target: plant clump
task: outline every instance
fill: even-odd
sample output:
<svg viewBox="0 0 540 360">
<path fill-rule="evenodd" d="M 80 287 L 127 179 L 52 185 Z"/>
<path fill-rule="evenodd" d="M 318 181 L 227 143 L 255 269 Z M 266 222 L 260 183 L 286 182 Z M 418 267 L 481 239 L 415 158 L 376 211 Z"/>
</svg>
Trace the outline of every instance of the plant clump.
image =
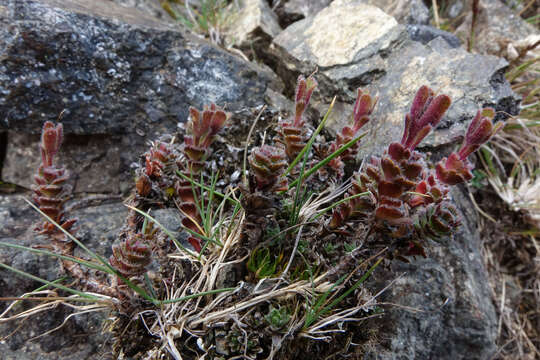
<svg viewBox="0 0 540 360">
<path fill-rule="evenodd" d="M 282 148 L 268 145 L 263 145 L 263 146 L 253 149 L 249 158 L 249 162 L 254 176 L 257 189 L 262 190 L 282 191 L 287 190 L 287 179 L 283 175 L 283 173 L 288 164 L 286 160 L 286 155 Z"/>
<path fill-rule="evenodd" d="M 400 142 L 391 143 L 381 157 L 373 157 L 353 179 L 351 188 L 347 195 L 352 198 L 334 210 L 329 226 L 334 229 L 344 224 L 347 220 L 356 216 L 361 216 L 373 219 L 377 229 L 395 239 L 394 243 L 396 256 L 403 260 L 405 256 L 426 255 L 422 244 L 424 237 L 437 238 L 450 235 L 459 225 L 457 211 L 448 198 L 449 186 L 454 185 L 470 180 L 472 165 L 468 162 L 467 157 L 490 139 L 497 129 L 492 122 L 494 111 L 490 108 L 480 110 L 469 126 L 462 148 L 457 152 L 442 160 L 436 166 L 436 171 L 430 169 L 423 154 L 415 150 L 418 145 L 442 119 L 451 102 L 447 95 L 436 95 L 426 85 L 417 91 L 409 112 L 405 117 L 404 133 Z M 362 197 L 354 197 L 359 194 L 366 194 Z"/>
<path fill-rule="evenodd" d="M 451 202 L 450 187 L 470 180 L 472 167 L 469 157 L 497 131 L 500 125 L 493 125 L 494 110 L 481 109 L 468 127 L 462 147 L 434 165 L 416 148 L 440 121 L 450 106 L 448 95 L 436 95 L 427 85 L 419 88 L 405 119 L 402 140 L 390 143 L 383 153 L 360 162 L 358 158 L 358 140 L 367 134 L 361 130 L 371 119 L 377 100 L 359 88 L 350 123 L 339 132 L 336 139 L 321 144 L 316 141 L 332 107 L 314 131 L 304 115 L 317 85 L 315 78 L 299 76 L 296 89 L 293 116 L 277 123 L 269 144 L 257 144 L 244 156 L 245 182 L 237 187 L 223 185 L 209 165 L 218 136 L 231 116 L 213 103 L 201 111 L 191 108 L 185 135 L 163 137 L 152 143 L 148 152 L 143 155 L 136 176 L 134 193 L 127 202 L 130 212 L 125 225 L 115 242 L 108 262 L 92 252 L 93 262 L 72 258 L 73 248 L 54 248 L 54 252 L 67 255 L 62 264 L 76 263 L 69 272 L 85 290 L 92 291 L 113 310 L 111 330 L 116 333 L 115 357 L 164 357 L 166 352 L 176 358 L 280 358 L 294 349 L 303 348 L 344 340 L 343 334 L 351 331 L 349 341 L 366 330 L 358 326 L 358 318 L 377 314 L 375 297 L 364 283 L 383 261 L 410 261 L 411 257 L 429 255 L 429 240 L 452 236 L 460 222 L 458 211 Z M 38 171 L 35 202 L 55 223 L 39 225 L 39 231 L 53 237 L 59 227 L 70 231 L 74 221 L 65 216 L 62 195 L 67 173 L 53 162 L 62 139 L 62 126 L 45 123 L 42 139 L 42 163 Z M 172 229 L 158 222 L 152 215 L 156 209 L 170 209 L 181 218 L 182 227 Z M 133 352 L 126 344 L 132 336 L 150 331 L 155 343 Z M 101 277 L 81 270 L 81 266 L 89 266 L 105 273 Z M 356 170 L 350 182 L 342 181 L 350 166 Z"/>
<path fill-rule="evenodd" d="M 152 252 L 150 247 L 146 242 L 143 234 L 138 233 L 128 237 L 123 241 L 112 246 L 113 255 L 110 258 L 110 264 L 122 275 L 127 278 L 140 275 L 146 272 L 146 267 L 151 261 Z"/>
</svg>

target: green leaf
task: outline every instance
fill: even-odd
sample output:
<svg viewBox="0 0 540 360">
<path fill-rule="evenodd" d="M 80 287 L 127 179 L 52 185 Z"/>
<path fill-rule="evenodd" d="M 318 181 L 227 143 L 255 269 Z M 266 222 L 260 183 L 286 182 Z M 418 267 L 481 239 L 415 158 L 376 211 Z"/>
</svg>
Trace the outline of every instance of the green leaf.
<svg viewBox="0 0 540 360">
<path fill-rule="evenodd" d="M 337 150 L 321 161 L 309 170 L 307 172 L 304 177 L 307 178 L 324 166 L 332 160 L 343 153 L 345 151 L 352 146 L 366 135 L 368 133 L 363 133 L 345 144 Z M 289 188 L 295 186 L 299 183 L 301 179 L 297 177 L 289 186 Z"/>
<path fill-rule="evenodd" d="M 191 179 L 179 171 L 176 171 L 177 174 L 185 180 L 190 182 L 192 185 L 196 185 L 202 189 L 209 191 L 211 190 L 211 188 L 194 180 Z M 217 191 L 214 191 L 214 195 L 218 196 L 222 198 L 225 198 L 236 205 L 241 205 L 239 201 L 236 200 Z"/>
</svg>

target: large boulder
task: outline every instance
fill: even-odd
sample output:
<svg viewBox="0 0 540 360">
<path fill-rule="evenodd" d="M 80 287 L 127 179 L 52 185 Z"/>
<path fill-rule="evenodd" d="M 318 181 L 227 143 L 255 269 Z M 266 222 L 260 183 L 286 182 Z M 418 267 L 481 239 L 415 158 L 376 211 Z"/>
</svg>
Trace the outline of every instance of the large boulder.
<svg viewBox="0 0 540 360">
<path fill-rule="evenodd" d="M 262 106 L 267 87 L 276 79 L 268 72 L 220 49 L 205 41 L 182 33 L 167 23 L 159 21 L 134 9 L 121 7 L 109 1 L 55 0 L 33 1 L 10 0 L 0 5 L 0 46 L 3 50 L 0 65 L 0 132 L 8 130 L 8 148 L 3 180 L 25 186 L 31 182 L 25 163 L 37 162 L 37 151 L 28 151 L 37 148 L 37 138 L 29 134 L 39 134 L 44 121 L 61 119 L 66 133 L 79 135 L 78 141 L 68 145 L 81 154 L 88 143 L 96 152 L 71 168 L 84 181 L 77 183 L 78 191 L 100 191 L 117 192 L 129 178 L 130 165 L 144 151 L 148 141 L 154 139 L 160 134 L 171 132 L 187 119 L 189 106 L 200 108 L 213 101 L 232 110 Z M 96 171 L 93 159 L 111 158 L 115 170 Z"/>
</svg>

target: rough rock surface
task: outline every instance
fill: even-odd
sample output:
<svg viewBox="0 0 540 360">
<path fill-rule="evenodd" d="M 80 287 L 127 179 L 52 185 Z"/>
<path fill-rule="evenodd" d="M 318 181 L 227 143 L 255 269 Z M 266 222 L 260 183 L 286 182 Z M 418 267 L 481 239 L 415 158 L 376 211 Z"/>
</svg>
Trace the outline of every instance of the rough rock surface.
<svg viewBox="0 0 540 360">
<path fill-rule="evenodd" d="M 374 326 L 380 326 L 379 330 L 385 339 L 367 358 L 380 359 L 491 359 L 496 350 L 495 344 L 497 318 L 493 304 L 481 253 L 481 241 L 476 229 L 477 220 L 473 205 L 467 197 L 465 189 L 453 189 L 452 194 L 453 200 L 459 207 L 462 224 L 453 238 L 442 239 L 439 243 L 430 242 L 426 259 L 417 259 L 408 264 L 395 261 L 386 275 L 384 283 L 399 278 L 383 297 L 381 301 L 399 305 L 386 307 L 387 313 L 383 319 L 374 321 Z"/>
<path fill-rule="evenodd" d="M 363 3 L 379 7 L 386 13 L 394 17 L 400 24 L 420 24 L 425 25 L 429 24 L 430 19 L 429 10 L 422 0 L 362 0 Z"/>
<path fill-rule="evenodd" d="M 158 28 L 151 28 L 149 23 L 132 23 L 115 21 L 75 10 L 83 1 L 68 0 L 61 8 L 55 6 L 56 1 L 48 0 L 43 2 L 10 0 L 1 13 L 2 30 L 0 45 L 5 51 L 0 63 L 0 110 L 4 115 L 0 122 L 0 128 L 39 134 L 43 120 L 56 120 L 63 110 L 63 122 L 67 133 L 86 134 L 124 134 L 136 130 L 155 133 L 160 126 L 165 130 L 175 129 L 177 123 L 186 120 L 189 105 L 201 107 L 211 101 L 227 105 L 232 109 L 261 104 L 268 82 L 257 74 L 257 69 L 203 41 L 191 38 L 178 32 L 165 30 L 161 23 Z M 127 20 L 126 12 L 136 12 L 127 8 L 115 9 Z"/>
<path fill-rule="evenodd" d="M 228 43 L 243 48 L 249 48 L 254 41 L 263 41 L 267 44 L 282 30 L 279 24 L 276 16 L 266 1 L 262 0 L 244 0 L 239 2 L 240 9 L 237 8 L 237 3 L 233 2 L 229 8 L 231 14 L 227 20 L 226 38 Z"/>
<path fill-rule="evenodd" d="M 18 155 L 36 155 L 33 149 L 37 149 L 36 137 L 26 136 L 22 134 L 39 133 L 44 120 L 57 120 L 61 113 L 66 134 L 83 135 L 73 142 L 73 154 L 90 143 L 93 153 L 84 154 L 84 160 L 71 169 L 80 176 L 77 191 L 118 191 L 129 178 L 129 165 L 147 148 L 147 142 L 156 138 L 158 134 L 174 131 L 178 123 L 186 120 L 189 106 L 201 107 L 213 101 L 226 106 L 230 110 L 263 105 L 265 92 L 272 78 L 269 73 L 213 46 L 207 42 L 184 35 L 165 24 L 132 9 L 121 7 L 105 0 L 90 2 L 79 0 L 59 1 L 55 0 L 33 1 L 10 0 L 0 5 L 0 43 L 3 53 L 0 64 L 0 131 L 9 130 L 7 167 L 3 172 L 3 180 L 28 186 L 26 167 L 20 168 L 21 159 Z M 92 159 L 111 158 L 112 169 L 98 170 Z M 25 164 L 39 161 L 25 156 Z M 116 147 L 119 151 L 110 152 Z M 64 150 L 70 152 L 67 145 Z"/>
<path fill-rule="evenodd" d="M 350 63 L 359 59 L 373 55 L 372 49 L 383 47 L 399 35 L 396 20 L 378 8 L 356 2 L 337 0 L 312 18 L 300 21 L 290 26 L 275 39 L 275 43 L 286 47 L 292 56 L 301 61 L 313 61 L 322 68 L 329 68 Z"/>
<path fill-rule="evenodd" d="M 103 312 L 79 315 L 69 320 L 65 326 L 54 332 L 29 342 L 29 339 L 59 326 L 72 311 L 66 307 L 61 306 L 28 319 L 20 330 L 0 344 L 0 350 L 4 359 L 38 359 L 42 360 L 65 359 L 98 359 L 111 350 L 107 348 L 109 334 L 102 333 L 101 325 L 107 314 Z M 124 221 L 128 209 L 120 203 L 116 202 L 77 210 L 70 213 L 79 220 L 77 234 L 78 239 L 95 252 L 107 257 L 111 254 L 110 247 Z M 0 196 L 0 241 L 26 246 L 31 246 L 44 243 L 44 239 L 35 235 L 31 226 L 39 220 L 39 215 L 25 203 L 20 195 Z M 0 262 L 50 281 L 56 280 L 62 276 L 56 259 L 6 247 L 0 247 Z M 13 274 L 8 270 L 0 269 L 0 297 L 18 296 L 34 290 L 44 284 Z M 0 323 L 0 336 L 4 337 L 14 330 L 14 326 L 20 323 L 16 322 Z M 34 302 L 26 302 L 17 307 L 17 312 L 38 305 Z M 8 303 L 2 301 L 0 308 L 3 312 Z M 78 257 L 83 255 L 77 252 Z"/>
<path fill-rule="evenodd" d="M 453 34 L 436 28 L 432 26 L 428 25 L 422 25 L 412 24 L 407 26 L 407 30 L 411 39 L 412 40 L 420 42 L 425 45 L 434 39 L 440 37 L 444 39 L 451 47 L 456 48 L 461 46 L 461 42 L 459 38 Z"/>
<path fill-rule="evenodd" d="M 271 49 L 275 57 L 283 59 L 282 66 L 276 70 L 287 82 L 290 89 L 298 73 L 310 73 L 318 67 L 319 90 L 321 97 L 320 112 L 325 112 L 332 96 L 338 94 L 340 103 L 331 116 L 328 125 L 334 131 L 340 129 L 349 119 L 356 88 L 360 87 L 380 97 L 373 118 L 377 120 L 367 125 L 374 136 L 363 146 L 373 151 L 380 151 L 382 147 L 400 136 L 404 116 L 417 89 L 424 84 L 449 95 L 453 100 L 453 104 L 436 132 L 423 143 L 434 146 L 450 142 L 454 136 L 462 134 L 464 123 L 472 118 L 480 106 L 493 106 L 498 110 L 517 115 L 519 100 L 504 79 L 504 72 L 507 62 L 500 58 L 470 54 L 460 48 L 453 48 L 439 36 L 426 44 L 411 40 L 405 28 L 397 24 L 395 20 L 377 8 L 347 0 L 338 0 L 312 18 L 299 21 L 286 29 L 274 39 Z M 351 22 L 340 22 L 334 27 L 322 27 L 315 24 L 332 23 L 344 14 L 358 14 L 358 19 L 353 15 L 347 17 Z M 498 119 L 505 118 L 500 112 Z"/>
</svg>

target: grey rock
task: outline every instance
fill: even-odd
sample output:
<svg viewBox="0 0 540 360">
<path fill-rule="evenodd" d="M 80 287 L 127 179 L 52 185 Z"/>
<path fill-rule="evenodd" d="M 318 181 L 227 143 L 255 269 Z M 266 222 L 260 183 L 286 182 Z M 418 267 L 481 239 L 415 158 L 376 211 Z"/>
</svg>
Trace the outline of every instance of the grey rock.
<svg viewBox="0 0 540 360">
<path fill-rule="evenodd" d="M 388 14 L 396 18 L 397 21 L 402 24 L 421 24 L 425 25 L 429 24 L 430 19 L 429 10 L 422 0 L 363 0 L 360 2 L 379 7 Z"/>
<path fill-rule="evenodd" d="M 540 35 L 540 31 L 532 25 L 523 20 L 517 13 L 498 0 L 481 0 L 479 3 L 479 12 L 475 26 L 473 44 L 473 50 L 478 53 L 504 56 L 508 44 L 525 38 L 531 35 Z M 472 19 L 472 15 L 469 12 L 461 25 L 456 30 L 456 34 L 466 41 L 469 39 Z"/>
<path fill-rule="evenodd" d="M 286 83 L 287 88 L 294 89 L 298 73 L 309 74 L 318 68 L 319 93 L 323 99 L 328 100 L 335 95 L 351 97 L 352 92 L 346 82 L 356 82 L 365 81 L 378 75 L 383 62 L 381 54 L 393 47 L 395 42 L 401 40 L 403 31 L 394 18 L 386 14 L 378 8 L 352 1 L 334 1 L 331 5 L 320 12 L 314 17 L 296 22 L 290 26 L 277 36 L 271 46 L 270 51 L 279 62 L 276 70 L 280 76 Z"/>
<path fill-rule="evenodd" d="M 43 120 L 55 120 L 64 109 L 62 120 L 67 133 L 86 134 L 132 134 L 137 130 L 149 134 L 174 129 L 177 123 L 186 120 L 190 104 L 200 108 L 210 102 L 225 104 L 232 109 L 262 104 L 267 82 L 257 75 L 257 68 L 205 42 L 166 28 L 161 24 L 152 27 L 150 22 L 136 23 L 138 14 L 134 9 L 125 8 L 115 9 L 114 3 L 109 4 L 108 13 L 121 16 L 114 19 L 102 17 L 93 5 L 81 0 L 69 0 L 60 7 L 52 0 L 42 2 L 10 0 L 1 13 L 2 31 L 0 35 L 0 46 L 5 50 L 0 65 L 0 110 L 4 115 L 0 122 L 0 128 L 27 132 L 38 133 Z"/>
<path fill-rule="evenodd" d="M 373 55 L 373 51 L 388 43 L 389 36 L 393 35 L 398 27 L 395 19 L 385 13 L 378 8 L 349 0 L 337 0 L 310 19 L 300 21 L 290 26 L 275 39 L 274 43 L 287 49 L 292 56 L 302 61 L 314 61 L 323 69 L 346 64 Z M 358 34 L 362 34 L 361 38 Z"/>
<path fill-rule="evenodd" d="M 102 312 L 78 315 L 67 321 L 65 326 L 54 332 L 32 341 L 28 340 L 60 325 L 72 311 L 63 305 L 28 318 L 21 329 L 0 344 L 0 351 L 5 355 L 4 359 L 40 359 L 44 360 L 80 358 L 85 359 L 101 359 L 103 354 L 110 351 L 109 334 L 103 333 L 101 326 L 108 313 Z M 119 202 L 71 211 L 71 214 L 78 219 L 76 237 L 95 252 L 107 258 L 111 253 L 110 247 L 125 220 L 127 209 Z M 33 226 L 39 219 L 39 214 L 23 201 L 23 197 L 18 194 L 8 196 L 0 196 L 0 241 L 29 247 L 46 243 L 45 238 L 34 235 Z M 63 277 L 56 259 L 42 255 L 38 255 L 25 251 L 1 246 L 0 251 L 0 262 L 50 281 Z M 43 284 L 15 274 L 5 269 L 0 269 L 0 297 L 17 296 L 34 290 Z M 18 321 L 0 324 L 0 333 L 2 337 L 12 332 Z M 25 302 L 14 308 L 14 314 L 30 308 L 37 303 Z M 75 256 L 90 258 L 82 249 L 76 249 Z M 2 311 L 8 304 L 2 301 L 0 307 Z"/>
<path fill-rule="evenodd" d="M 460 211 L 463 223 L 452 238 L 443 239 L 436 243 L 431 241 L 427 249 L 427 257 L 414 260 L 409 264 L 398 262 L 393 262 L 390 269 L 382 276 L 386 283 L 397 278 L 381 301 L 408 307 L 404 308 L 389 306 L 387 314 L 379 322 L 380 330 L 388 340 L 384 345 L 376 347 L 376 359 L 491 359 L 495 351 L 497 318 L 491 298 L 491 292 L 481 253 L 481 241 L 476 227 L 477 219 L 473 205 L 468 198 L 464 189 L 453 189 L 452 196 Z"/>
<path fill-rule="evenodd" d="M 182 246 L 192 249 L 192 247 L 187 240 L 189 236 L 187 232 L 183 230 L 183 226 L 181 221 L 183 217 L 179 210 L 175 208 L 164 208 L 160 209 L 152 210 L 150 214 L 154 219 L 166 229 Z"/>
<path fill-rule="evenodd" d="M 137 159 L 137 155 L 126 151 L 120 151 L 123 149 L 136 147 L 141 149 L 145 147 L 144 139 L 139 136 L 135 136 L 130 139 L 119 135 L 108 135 L 96 136 L 71 134 L 66 137 L 63 145 L 60 150 L 58 163 L 66 167 L 70 173 L 70 183 L 73 193 L 118 193 L 133 186 L 133 180 L 130 174 L 130 164 Z M 17 132 L 9 132 L 7 145 L 9 150 L 4 160 L 2 176 L 2 180 L 28 188 L 34 184 L 33 177 L 41 161 L 39 148 L 40 136 L 36 134 L 29 134 Z"/>
<path fill-rule="evenodd" d="M 237 3 L 235 2 L 231 3 L 228 10 L 230 14 L 227 21 L 228 25 L 226 31 L 226 38 L 227 42 L 241 48 L 248 48 L 252 45 L 254 41 L 264 41 L 268 44 L 281 30 L 277 17 L 265 0 L 244 0 Z"/>
<path fill-rule="evenodd" d="M 290 0 L 285 3 L 283 7 L 284 13 L 291 17 L 295 17 L 297 19 L 310 17 L 315 15 L 329 5 L 333 0 L 314 0 L 310 1 L 300 0 Z"/>
<path fill-rule="evenodd" d="M 318 67 L 319 89 L 315 96 L 315 106 L 324 114 L 332 97 L 337 94 L 338 102 L 326 125 L 333 131 L 338 131 L 349 121 L 357 87 L 379 96 L 379 101 L 371 121 L 366 127 L 371 133 L 362 142 L 362 148 L 375 152 L 380 151 L 389 143 L 400 137 L 404 116 L 417 89 L 424 84 L 449 95 L 454 102 L 436 131 L 424 141 L 423 145 L 436 146 L 451 142 L 456 135 L 461 135 L 467 123 L 481 106 L 492 106 L 499 112 L 497 119 L 505 119 L 503 112 L 517 115 L 519 100 L 503 77 L 507 61 L 496 57 L 471 54 L 460 48 L 453 48 L 439 36 L 426 44 L 411 40 L 405 28 L 377 8 L 349 1 L 336 1 L 313 18 L 300 21 L 290 26 L 274 39 L 271 49 L 276 58 L 284 59 L 277 71 L 287 83 L 288 88 L 293 88 L 298 73 L 308 74 Z M 361 14 L 357 20 L 353 15 L 348 17 L 352 22 L 342 21 L 333 26 L 322 27 L 321 23 L 332 24 L 336 19 L 350 13 Z"/>
<path fill-rule="evenodd" d="M 199 107 L 214 102 L 231 110 L 261 106 L 264 102 L 265 92 L 269 86 L 277 86 L 275 75 L 213 46 L 208 42 L 185 35 L 169 24 L 139 12 L 135 9 L 120 6 L 108 1 L 60 0 L 29 1 L 9 0 L 0 4 L 0 46 L 2 53 L 0 66 L 0 131 L 9 130 L 7 157 L 2 179 L 26 187 L 30 185 L 34 166 L 39 162 L 37 147 L 38 138 L 28 134 L 38 134 L 44 121 L 61 119 L 68 139 L 61 150 L 73 160 L 67 162 L 75 178 L 74 192 L 120 192 L 131 181 L 130 166 L 159 134 L 175 132 L 178 123 L 186 121 L 189 106 Z M 97 159 L 109 159 L 107 167 L 97 164 Z"/>
<path fill-rule="evenodd" d="M 441 37 L 453 48 L 457 48 L 461 46 L 461 42 L 459 38 L 453 34 L 436 28 L 429 25 L 420 25 L 415 24 L 407 26 L 407 30 L 411 39 L 415 41 L 421 42 L 422 44 L 426 44 L 437 37 Z"/>
</svg>

